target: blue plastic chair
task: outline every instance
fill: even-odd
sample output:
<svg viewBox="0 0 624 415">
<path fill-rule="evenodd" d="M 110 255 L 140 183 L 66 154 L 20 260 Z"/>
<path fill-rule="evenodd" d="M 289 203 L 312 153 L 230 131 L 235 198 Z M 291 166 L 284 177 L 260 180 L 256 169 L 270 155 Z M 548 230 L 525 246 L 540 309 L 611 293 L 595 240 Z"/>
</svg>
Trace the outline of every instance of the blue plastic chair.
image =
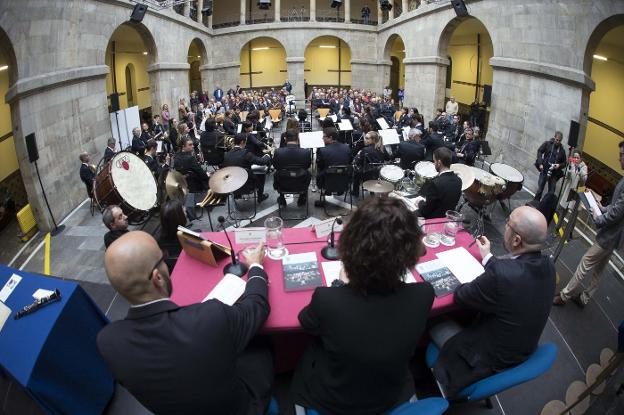
<svg viewBox="0 0 624 415">
<path fill-rule="evenodd" d="M 413 402 L 407 402 L 395 408 L 386 415 L 442 415 L 449 406 L 448 401 L 442 398 L 435 397 L 433 398 L 429 398 Z M 306 409 L 306 415 L 321 415 L 319 412 L 313 409 Z"/>
<path fill-rule="evenodd" d="M 280 415 L 278 403 L 274 397 L 271 397 L 271 399 L 268 407 L 266 410 L 265 415 Z"/>
<path fill-rule="evenodd" d="M 501 372 L 481 380 L 463 389 L 457 396 L 450 400 L 451 403 L 467 401 L 475 401 L 486 400 L 486 404 L 491 408 L 490 397 L 505 390 L 528 381 L 535 379 L 550 369 L 556 359 L 557 351 L 557 347 L 551 343 L 546 343 L 539 346 L 536 350 L 525 362 Z M 426 363 L 431 369 L 437 360 L 439 354 L 439 350 L 435 344 L 430 343 L 426 351 Z"/>
</svg>

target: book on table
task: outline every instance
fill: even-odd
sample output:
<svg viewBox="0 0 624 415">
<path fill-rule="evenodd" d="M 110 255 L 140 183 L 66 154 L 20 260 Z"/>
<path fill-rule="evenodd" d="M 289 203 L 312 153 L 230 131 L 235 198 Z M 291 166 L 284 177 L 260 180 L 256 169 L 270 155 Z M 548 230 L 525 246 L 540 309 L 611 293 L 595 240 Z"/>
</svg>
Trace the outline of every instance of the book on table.
<svg viewBox="0 0 624 415">
<path fill-rule="evenodd" d="M 444 263 L 444 262 L 438 259 L 436 259 L 416 265 L 416 270 L 424 280 L 430 283 L 434 289 L 436 297 L 441 297 L 452 293 L 461 283 L 457 278 Z"/>
<path fill-rule="evenodd" d="M 292 291 L 311 290 L 324 285 L 318 265 L 317 257 L 315 252 L 308 252 L 310 253 L 292 254 L 287 256 L 282 259 L 282 263 L 284 278 L 284 287 L 285 291 Z"/>
</svg>

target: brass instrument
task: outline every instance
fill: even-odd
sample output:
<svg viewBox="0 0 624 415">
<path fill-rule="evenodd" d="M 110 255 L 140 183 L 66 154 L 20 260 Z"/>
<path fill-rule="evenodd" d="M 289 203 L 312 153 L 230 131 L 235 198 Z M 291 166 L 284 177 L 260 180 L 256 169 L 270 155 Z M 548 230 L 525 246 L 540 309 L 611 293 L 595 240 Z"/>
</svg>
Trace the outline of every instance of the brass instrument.
<svg viewBox="0 0 624 415">
<path fill-rule="evenodd" d="M 89 168 L 91 171 L 91 172 L 95 174 L 97 169 L 96 165 L 92 164 L 91 165 L 90 163 Z"/>
</svg>

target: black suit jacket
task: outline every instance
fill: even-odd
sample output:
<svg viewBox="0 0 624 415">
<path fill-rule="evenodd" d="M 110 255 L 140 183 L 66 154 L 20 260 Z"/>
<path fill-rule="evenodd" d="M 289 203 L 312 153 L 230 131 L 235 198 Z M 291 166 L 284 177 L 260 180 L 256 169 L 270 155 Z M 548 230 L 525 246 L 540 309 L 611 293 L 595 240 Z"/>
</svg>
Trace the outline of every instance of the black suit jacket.
<svg viewBox="0 0 624 415">
<path fill-rule="evenodd" d="M 104 157 L 104 161 L 107 162 L 113 158 L 115 154 L 115 151 L 111 149 L 111 148 L 107 146 L 105 150 Z"/>
<path fill-rule="evenodd" d="M 426 183 L 421 190 L 421 195 L 425 197 L 426 201 L 419 203 L 419 214 L 427 219 L 432 218 L 440 218 L 445 217 L 447 210 L 455 210 L 461 195 L 461 180 L 454 172 L 450 171 L 438 175 L 432 180 Z"/>
<path fill-rule="evenodd" d="M 93 180 L 95 179 L 95 175 L 89 166 L 85 164 L 81 164 L 80 171 L 80 177 L 84 184 L 85 184 L 89 197 L 93 196 L 92 195 L 93 187 Z"/>
<path fill-rule="evenodd" d="M 455 290 L 455 304 L 481 312 L 473 324 L 460 332 L 446 342 L 434 367 L 435 377 L 445 385 L 450 397 L 476 381 L 524 361 L 535 351 L 550 311 L 555 290 L 555 267 L 551 260 L 539 252 L 524 254 L 515 259 L 492 259 L 486 264 L 485 273 L 470 283 L 462 285 Z"/>
<path fill-rule="evenodd" d="M 278 172 L 274 175 L 274 188 L 289 191 L 293 189 L 299 189 L 308 186 L 311 179 L 311 175 L 309 171 L 311 164 L 311 153 L 309 149 L 302 149 L 296 144 L 292 143 L 276 150 L 273 159 L 273 165 Z M 279 174 L 279 170 L 286 168 L 297 168 L 300 170 L 292 176 Z"/>
<path fill-rule="evenodd" d="M 269 315 L 268 288 L 264 278 L 251 278 L 247 284 L 244 294 L 233 307 L 228 306 L 217 300 L 181 307 L 170 301 L 161 301 L 142 307 L 130 309 L 126 318 L 109 324 L 98 334 L 97 341 L 98 348 L 114 377 L 125 387 L 148 409 L 156 414 L 247 414 L 252 396 L 240 375 L 241 369 L 238 358 Z M 258 267 L 253 267 L 249 272 L 250 278 L 255 275 L 266 278 L 264 271 Z"/>
<path fill-rule="evenodd" d="M 175 170 L 186 176 L 189 188 L 189 192 L 194 193 L 198 193 L 208 189 L 208 177 L 205 171 L 201 167 L 192 152 L 180 152 L 175 155 L 173 166 Z"/>
<path fill-rule="evenodd" d="M 419 162 L 424 160 L 426 150 L 424 145 L 418 142 L 409 140 L 407 141 L 403 141 L 398 144 L 397 156 L 400 157 L 400 165 L 402 169 L 413 169 L 415 164 Z"/>
<path fill-rule="evenodd" d="M 132 143 L 132 152 L 138 154 L 142 157 L 145 152 L 146 146 L 145 142 L 140 138 L 142 137 L 133 136 Z"/>
<path fill-rule="evenodd" d="M 241 167 L 247 169 L 251 169 L 252 164 L 263 165 L 270 165 L 270 157 L 259 157 L 246 148 L 235 147 L 229 151 L 225 154 L 224 161 L 223 165 L 226 167 L 231 166 L 236 166 Z"/>
<path fill-rule="evenodd" d="M 317 150 L 317 167 L 318 175 L 322 176 L 326 168 L 333 165 L 348 165 L 351 161 L 351 152 L 349 147 L 347 144 L 336 142 L 330 144 Z"/>
<path fill-rule="evenodd" d="M 408 367 L 425 327 L 427 318 L 434 296 L 432 287 L 428 283 L 402 284 L 396 292 L 386 296 L 370 294 L 365 297 L 355 293 L 348 285 L 339 288 L 323 287 L 315 290 L 310 304 L 300 312 L 299 319 L 306 332 L 317 337 L 315 342 L 307 349 L 293 378 L 292 389 L 296 403 L 317 409 L 321 413 L 334 415 L 351 414 L 365 415 L 380 414 L 395 406 L 408 400 L 413 394 L 413 380 Z"/>
<path fill-rule="evenodd" d="M 443 135 L 439 133 L 436 132 L 429 134 L 420 141 L 426 148 L 426 157 L 425 155 L 426 160 L 431 161 L 433 160 L 433 152 L 438 148 L 444 146 L 444 142 Z"/>
</svg>

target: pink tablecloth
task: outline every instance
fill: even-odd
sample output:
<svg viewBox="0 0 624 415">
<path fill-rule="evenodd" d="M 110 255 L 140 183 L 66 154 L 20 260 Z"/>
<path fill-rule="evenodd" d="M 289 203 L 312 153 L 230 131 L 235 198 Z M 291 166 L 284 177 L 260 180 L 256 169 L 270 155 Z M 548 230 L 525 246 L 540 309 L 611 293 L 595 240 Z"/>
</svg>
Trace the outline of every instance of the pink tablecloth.
<svg viewBox="0 0 624 415">
<path fill-rule="evenodd" d="M 279 331 L 292 331 L 301 329 L 298 319 L 298 314 L 310 301 L 313 291 L 285 292 L 283 284 L 283 274 L 281 261 L 272 260 L 266 257 L 264 267 L 270 278 L 269 295 L 271 307 L 271 313 L 264 327 L 264 331 L 272 332 Z M 172 300 L 181 306 L 200 302 L 210 292 L 223 276 L 222 268 L 229 263 L 229 259 L 221 261 L 215 269 L 192 258 L 182 253 L 172 274 L 173 290 Z M 319 263 L 326 261 L 319 253 L 326 243 L 326 238 L 317 239 L 313 230 L 310 226 L 309 228 L 289 228 L 284 230 L 284 241 L 290 253 L 316 252 Z M 476 259 L 482 260 L 476 244 L 468 248 L 473 239 L 467 232 L 460 232 L 457 236 L 456 245 L 452 247 L 441 246 L 435 249 L 427 248 L 427 253 L 419 262 L 425 262 L 436 258 L 436 253 L 461 246 L 466 247 Z M 453 294 L 435 299 L 431 312 L 431 317 L 451 310 L 453 306 Z M 202 233 L 205 237 L 218 243 L 227 244 L 224 234 L 220 233 Z M 423 281 L 416 271 L 411 270 L 418 281 Z M 236 252 L 244 247 L 235 245 Z M 319 265 L 320 272 L 323 276 L 323 268 Z M 440 230 L 445 225 L 439 224 Z M 234 239 L 233 232 L 230 237 Z"/>
</svg>

